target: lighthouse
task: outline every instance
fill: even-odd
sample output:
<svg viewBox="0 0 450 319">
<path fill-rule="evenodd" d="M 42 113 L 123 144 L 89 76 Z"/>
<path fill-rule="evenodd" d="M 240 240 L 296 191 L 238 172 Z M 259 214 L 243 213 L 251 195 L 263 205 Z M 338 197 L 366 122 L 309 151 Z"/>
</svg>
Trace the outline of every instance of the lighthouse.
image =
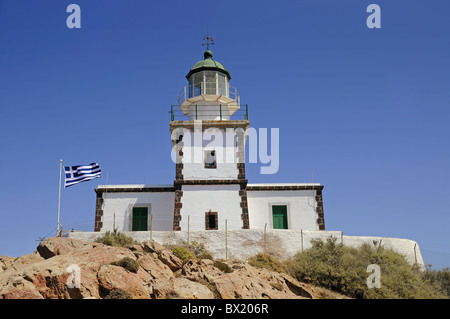
<svg viewBox="0 0 450 319">
<path fill-rule="evenodd" d="M 212 52 L 208 48 L 203 55 L 203 59 L 194 64 L 186 75 L 187 85 L 182 89 L 178 99 L 179 104 L 171 107 L 170 127 L 176 162 L 175 195 L 173 225 L 173 230 L 187 229 L 196 230 L 212 230 L 223 229 L 226 221 L 229 228 L 249 229 L 249 216 L 246 191 L 247 181 L 245 174 L 245 147 L 246 133 L 249 127 L 248 106 L 241 106 L 237 89 L 230 85 L 231 75 L 223 64 L 214 59 Z"/>
<path fill-rule="evenodd" d="M 208 46 L 199 60 L 185 73 L 186 86 L 182 87 L 177 96 L 177 104 L 170 106 L 170 115 L 169 124 L 172 147 L 170 156 L 175 168 L 174 180 L 167 184 L 139 184 L 99 185 L 96 189 L 95 225 L 94 232 L 101 232 L 113 230 L 135 232 L 147 236 L 145 232 L 160 231 L 164 232 L 193 231 L 207 231 L 210 235 L 216 230 L 266 229 L 305 230 L 325 230 L 322 185 L 318 183 L 270 183 L 254 184 L 248 183 L 246 172 L 246 144 L 252 147 L 255 129 L 250 127 L 248 105 L 242 103 L 237 89 L 231 85 L 231 73 L 215 56 Z M 298 170 L 302 167 L 296 163 L 290 166 L 283 166 L 287 170 Z"/>
</svg>

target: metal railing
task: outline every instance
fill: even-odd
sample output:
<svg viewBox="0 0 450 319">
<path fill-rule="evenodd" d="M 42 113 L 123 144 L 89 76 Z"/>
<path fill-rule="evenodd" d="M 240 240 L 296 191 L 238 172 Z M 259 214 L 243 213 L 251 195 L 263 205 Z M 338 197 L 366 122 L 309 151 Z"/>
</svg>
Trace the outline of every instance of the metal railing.
<svg viewBox="0 0 450 319">
<path fill-rule="evenodd" d="M 240 98 L 236 88 L 232 86 L 226 85 L 228 86 L 217 86 L 219 87 L 213 86 L 209 87 L 208 83 L 201 82 L 200 86 L 196 85 L 189 85 L 184 87 L 178 94 L 177 99 L 178 105 L 180 105 L 187 99 L 202 95 L 222 95 L 236 101 L 239 106 L 240 102 Z"/>
<path fill-rule="evenodd" d="M 240 105 L 240 108 L 231 115 L 229 113 L 228 107 L 224 105 L 218 105 L 220 106 L 212 105 L 208 107 L 210 108 L 205 108 L 205 105 L 193 105 L 189 115 L 185 115 L 178 105 L 171 105 L 171 108 L 169 112 L 170 117 L 170 121 L 204 120 L 248 120 L 248 104 Z"/>
</svg>

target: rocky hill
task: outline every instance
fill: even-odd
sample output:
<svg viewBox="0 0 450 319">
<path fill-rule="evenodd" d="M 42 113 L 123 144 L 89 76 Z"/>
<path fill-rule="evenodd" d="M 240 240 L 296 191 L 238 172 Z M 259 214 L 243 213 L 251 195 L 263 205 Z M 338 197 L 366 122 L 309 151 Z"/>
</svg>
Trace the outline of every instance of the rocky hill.
<svg viewBox="0 0 450 319">
<path fill-rule="evenodd" d="M 184 263 L 168 249 L 154 241 L 147 241 L 129 248 L 118 247 L 66 238 L 54 237 L 41 242 L 34 253 L 16 258 L 0 256 L 0 299 L 120 299 L 130 298 L 141 299 L 167 299 L 171 298 L 194 299 L 256 299 L 267 298 L 274 299 L 313 298 L 346 298 L 328 290 L 299 282 L 286 274 L 253 267 L 244 262 L 225 261 L 221 263 L 207 259 L 190 260 Z"/>
</svg>

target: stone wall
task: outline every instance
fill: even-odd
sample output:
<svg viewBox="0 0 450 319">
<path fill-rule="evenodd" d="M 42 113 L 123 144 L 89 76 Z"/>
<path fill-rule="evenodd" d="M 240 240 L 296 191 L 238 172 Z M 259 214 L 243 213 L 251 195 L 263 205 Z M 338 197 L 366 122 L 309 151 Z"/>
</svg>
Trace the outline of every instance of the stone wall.
<svg viewBox="0 0 450 319">
<path fill-rule="evenodd" d="M 271 253 L 281 259 L 292 257 L 296 252 L 311 248 L 311 239 L 318 238 L 325 239 L 331 236 L 337 238 L 337 243 L 342 242 L 345 246 L 357 247 L 364 243 L 375 246 L 380 245 L 386 248 L 390 248 L 404 256 L 408 262 L 412 264 L 416 263 L 423 268 L 424 262 L 418 244 L 412 240 L 396 238 L 358 236 L 344 236 L 341 231 L 284 230 L 272 229 L 266 231 L 258 229 L 241 229 L 225 231 L 220 230 L 198 231 L 162 231 L 122 232 L 140 242 L 152 239 L 164 245 L 176 245 L 188 240 L 203 243 L 207 249 L 213 253 L 215 258 L 223 258 L 239 260 L 244 260 L 261 252 Z M 82 240 L 93 241 L 104 234 L 103 232 L 70 232 L 65 236 Z"/>
</svg>

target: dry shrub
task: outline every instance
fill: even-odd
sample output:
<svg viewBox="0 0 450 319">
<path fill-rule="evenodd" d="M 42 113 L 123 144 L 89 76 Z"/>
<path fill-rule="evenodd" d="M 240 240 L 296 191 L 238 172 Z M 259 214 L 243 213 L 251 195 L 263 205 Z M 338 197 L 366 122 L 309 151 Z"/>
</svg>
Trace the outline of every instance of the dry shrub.
<svg viewBox="0 0 450 319">
<path fill-rule="evenodd" d="M 132 260 L 134 259 L 128 257 L 124 257 L 124 258 L 118 261 L 110 263 L 113 265 L 119 266 L 122 267 L 131 272 L 137 273 L 139 269 L 140 265 L 139 264 L 136 260 Z"/>
<path fill-rule="evenodd" d="M 448 298 L 436 284 L 426 279 L 425 273 L 416 266 L 411 266 L 402 255 L 392 250 L 381 247 L 373 247 L 368 244 L 364 244 L 357 248 L 352 248 L 336 243 L 336 238 L 330 238 L 325 241 L 319 240 L 311 240 L 312 248 L 298 253 L 285 262 L 288 272 L 298 280 L 333 290 L 354 298 L 381 299 L 403 299 Z M 380 266 L 380 288 L 368 288 L 367 279 L 371 273 L 367 272 L 367 268 L 371 263 Z"/>
<path fill-rule="evenodd" d="M 111 246 L 125 247 L 127 248 L 133 245 L 137 244 L 139 243 L 132 238 L 126 235 L 115 230 L 116 231 L 110 232 L 112 231 L 108 231 L 101 237 L 97 238 L 95 242 L 100 243 Z"/>
<path fill-rule="evenodd" d="M 260 268 L 264 268 L 269 270 L 274 271 L 281 273 L 284 273 L 286 269 L 285 265 L 281 262 L 279 261 L 273 256 L 269 254 L 265 253 L 260 253 L 248 259 L 248 263 L 252 266 Z"/>
</svg>

